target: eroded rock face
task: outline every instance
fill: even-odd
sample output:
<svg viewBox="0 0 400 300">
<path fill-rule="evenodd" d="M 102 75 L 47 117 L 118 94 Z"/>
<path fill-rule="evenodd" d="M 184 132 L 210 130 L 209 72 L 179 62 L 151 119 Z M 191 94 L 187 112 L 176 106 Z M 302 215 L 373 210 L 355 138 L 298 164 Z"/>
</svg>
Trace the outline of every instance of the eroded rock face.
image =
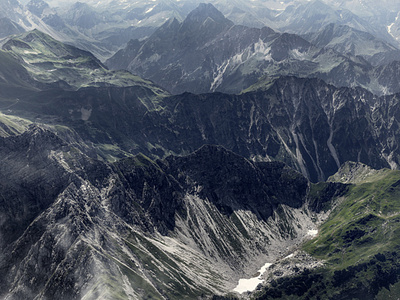
<svg viewBox="0 0 400 300">
<path fill-rule="evenodd" d="M 378 97 L 361 88 L 335 88 L 321 80 L 289 77 L 261 81 L 247 92 L 239 95 L 217 93 L 196 95 L 188 93 L 172 96 L 152 83 L 122 72 L 113 72 L 97 67 L 78 64 L 84 73 L 92 68 L 105 71 L 110 77 L 100 87 L 96 85 L 73 91 L 66 91 L 60 88 L 50 89 L 43 87 L 44 91 L 27 91 L 31 81 L 25 78 L 29 72 L 7 53 L 3 53 L 4 80 L 7 85 L 0 87 L 3 96 L 8 99 L 3 106 L 11 108 L 10 113 L 21 116 L 27 115 L 72 128 L 84 141 L 96 143 L 98 152 L 84 152 L 95 159 L 99 153 L 106 159 L 115 159 L 141 152 L 153 159 L 164 158 L 170 154 L 186 155 L 206 144 L 220 145 L 242 156 L 255 161 L 281 161 L 296 169 L 313 182 L 322 181 L 333 175 L 345 161 L 361 162 L 378 169 L 385 167 L 399 168 L 398 95 Z M 15 47 L 14 42 L 33 48 L 39 46 L 32 41 L 38 40 L 50 57 L 59 57 L 53 53 L 69 54 L 62 61 L 68 65 L 68 58 L 70 54 L 79 62 L 83 57 L 88 64 L 95 59 L 85 52 L 58 42 L 37 31 L 21 35 L 23 42 L 19 39 L 10 40 L 7 47 L 19 54 L 21 59 L 26 58 L 25 48 Z M 215 22 L 225 28 L 232 24 L 210 6 L 204 6 L 200 11 L 193 13 L 185 24 L 193 30 L 204 25 L 201 21 L 206 21 L 205 28 L 212 23 L 207 16 L 210 10 Z M 261 28 L 261 34 L 250 30 L 246 38 L 258 40 L 260 35 L 266 38 L 278 35 L 270 30 Z M 280 34 L 276 39 L 278 49 L 274 55 L 284 55 L 278 44 L 291 45 L 292 36 Z M 166 27 L 179 31 L 178 21 L 171 21 Z M 67 80 L 82 84 L 75 75 Z M 341 75 L 344 71 L 339 66 L 334 72 Z M 172 79 L 163 72 L 158 72 L 163 78 Z M 232 29 L 230 38 L 235 39 L 236 31 Z M 218 33 L 212 30 L 205 33 L 212 35 Z M 82 151 L 81 143 L 74 143 Z M 194 84 L 199 85 L 197 77 Z"/>
<path fill-rule="evenodd" d="M 397 169 L 400 163 L 398 159 L 399 124 L 398 115 L 399 106 L 398 95 L 378 97 L 361 88 L 336 88 L 320 80 L 291 77 L 284 77 L 268 82 L 256 89 L 240 95 L 231 95 L 219 93 L 196 95 L 188 93 L 167 97 L 158 90 L 139 86 L 125 88 L 111 87 L 81 89 L 73 93 L 60 90 L 32 93 L 22 101 L 12 103 L 13 113 L 36 115 L 71 128 L 85 141 L 95 143 L 100 153 L 105 145 L 115 149 L 114 156 L 118 158 L 133 154 L 143 153 L 153 159 L 163 158 L 170 154 L 186 155 L 207 144 L 218 144 L 252 161 L 281 161 L 300 172 L 313 182 L 323 181 L 336 172 L 342 164 L 348 161 L 362 162 L 376 169 L 387 167 Z M 85 153 L 96 159 L 97 154 L 86 149 Z M 82 150 L 80 143 L 75 146 Z"/>
<path fill-rule="evenodd" d="M 0 142 L 1 162 L 0 167 L 2 196 L 0 200 L 2 219 L 0 226 L 1 226 L 2 237 L 0 246 L 2 250 L 10 243 L 14 242 L 23 232 L 28 225 L 42 212 L 50 206 L 54 200 L 66 187 L 70 178 L 70 174 L 66 173 L 63 167 L 48 158 L 55 149 L 61 149 L 68 146 L 63 141 L 53 134 L 38 127 L 33 127 L 30 131 L 18 136 L 6 138 L 2 138 Z"/>
<path fill-rule="evenodd" d="M 194 151 L 204 144 L 219 144 L 245 157 L 260 161 L 278 160 L 286 163 L 314 182 L 322 181 L 337 171 L 341 164 L 347 161 L 359 161 L 377 168 L 389 167 L 396 168 L 398 164 L 396 156 L 397 117 L 395 111 L 388 108 L 396 109 L 398 101 L 396 96 L 384 97 L 379 98 L 362 89 L 338 89 L 319 80 L 285 77 L 272 82 L 263 88 L 240 95 L 229 95 L 217 93 L 200 95 L 184 94 L 164 99 L 162 115 L 148 114 L 144 120 L 152 120 L 151 134 L 149 139 L 153 145 L 157 143 L 178 153 Z"/>
<path fill-rule="evenodd" d="M 177 178 L 183 177 L 182 183 L 189 191 L 195 186 L 201 187 L 198 193 L 201 198 L 209 200 L 223 212 L 230 216 L 235 210 L 249 210 L 255 213 L 261 219 L 265 221 L 273 215 L 274 211 L 279 204 L 284 204 L 294 208 L 300 208 L 304 203 L 304 198 L 307 192 L 308 182 L 301 174 L 289 168 L 284 164 L 279 162 L 269 163 L 255 163 L 247 160 L 231 152 L 220 146 L 214 146 L 206 145 L 187 157 L 170 157 L 166 159 L 170 172 Z"/>
<path fill-rule="evenodd" d="M 0 174 L 2 179 L 0 209 L 2 220 L 0 226 L 1 246 L 0 267 L 8 276 L 0 278 L 0 296 L 9 299 L 80 299 L 84 297 L 91 299 L 114 299 L 119 296 L 140 299 L 147 297 L 178 299 L 192 299 L 202 294 L 221 293 L 231 290 L 239 278 L 250 275 L 257 269 L 263 260 L 272 260 L 279 256 L 284 247 L 300 243 L 310 229 L 315 228 L 313 214 L 305 205 L 310 184 L 301 174 L 280 163 L 254 163 L 219 146 L 205 146 L 188 156 L 178 157 L 172 156 L 162 161 L 155 162 L 142 155 L 109 164 L 90 158 L 52 132 L 34 125 L 22 134 L 0 139 L 1 162 Z"/>
</svg>

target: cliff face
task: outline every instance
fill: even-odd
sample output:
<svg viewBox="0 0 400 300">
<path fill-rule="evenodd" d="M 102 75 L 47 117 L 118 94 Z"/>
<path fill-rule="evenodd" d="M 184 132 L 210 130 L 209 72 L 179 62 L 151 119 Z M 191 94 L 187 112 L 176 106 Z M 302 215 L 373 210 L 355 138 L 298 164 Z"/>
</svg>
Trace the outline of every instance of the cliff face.
<svg viewBox="0 0 400 300">
<path fill-rule="evenodd" d="M 0 295 L 7 299 L 82 299 L 97 299 L 100 295 L 106 299 L 126 298 L 141 299 L 147 297 L 175 299 L 192 298 L 202 294 L 226 292 L 233 288 L 240 277 L 252 274 L 261 265 L 260 261 L 272 260 L 281 255 L 283 247 L 299 243 L 315 225 L 311 219 L 313 215 L 306 207 L 309 183 L 302 175 L 281 163 L 254 163 L 219 146 L 205 146 L 188 156 L 178 157 L 173 156 L 155 162 L 142 155 L 121 160 L 112 164 L 92 159 L 51 131 L 34 125 L 21 134 L 0 139 L 1 164 L 0 209 L 3 218 L 0 225 L 1 249 L 0 265 L 5 274 L 0 280 Z"/>
<path fill-rule="evenodd" d="M 21 101 L 10 100 L 13 114 L 27 116 L 42 122 L 67 126 L 72 129 L 88 144 L 93 143 L 92 154 L 84 152 L 92 157 L 100 156 L 110 161 L 133 154 L 143 153 L 152 159 L 163 158 L 171 154 L 186 155 L 207 144 L 220 145 L 242 156 L 255 161 L 282 161 L 300 172 L 313 182 L 323 181 L 336 172 L 341 165 L 347 161 L 361 162 L 377 169 L 385 167 L 399 168 L 399 146 L 398 95 L 378 97 L 362 89 L 336 88 L 316 79 L 304 79 L 293 77 L 284 77 L 273 81 L 264 83 L 241 95 L 231 95 L 218 93 L 197 95 L 187 93 L 168 97 L 159 90 L 136 86 L 125 88 L 111 87 L 82 89 L 70 92 L 55 90 L 32 93 Z M 82 143 L 76 143 L 76 147 L 82 150 Z"/>
<path fill-rule="evenodd" d="M 166 161 L 169 171 L 177 178 L 185 178 L 181 181 L 183 186 L 190 191 L 194 185 L 201 187 L 198 193 L 200 198 L 207 199 L 228 215 L 232 214 L 235 210 L 250 210 L 262 220 L 267 221 L 278 205 L 284 204 L 294 208 L 300 208 L 304 203 L 304 199 L 307 193 L 308 181 L 297 172 L 280 162 L 268 163 L 253 163 L 219 146 L 212 146 L 206 145 L 191 155 L 184 157 L 168 157 Z"/>
<path fill-rule="evenodd" d="M 396 151 L 397 119 L 394 110 L 398 102 L 396 96 L 379 98 L 361 89 L 338 89 L 319 80 L 301 79 L 293 77 L 285 77 L 240 95 L 229 95 L 216 93 L 200 95 L 184 94 L 168 98 L 163 101 L 164 109 L 160 117 L 150 113 L 146 116 L 154 121 L 149 139 L 153 144 L 157 143 L 174 151 L 183 153 L 193 151 L 203 144 L 219 144 L 243 156 L 260 161 L 276 160 L 285 162 L 315 182 L 324 180 L 336 172 L 340 165 L 347 161 L 359 161 L 377 168 L 398 166 Z"/>
</svg>

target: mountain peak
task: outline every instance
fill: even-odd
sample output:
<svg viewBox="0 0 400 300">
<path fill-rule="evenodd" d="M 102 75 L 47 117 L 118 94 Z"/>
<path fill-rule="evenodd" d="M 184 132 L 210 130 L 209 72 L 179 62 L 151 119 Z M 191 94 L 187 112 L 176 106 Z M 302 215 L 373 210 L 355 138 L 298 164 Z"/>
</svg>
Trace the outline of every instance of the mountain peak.
<svg viewBox="0 0 400 300">
<path fill-rule="evenodd" d="M 184 23 L 199 23 L 201 24 L 210 18 L 211 19 L 215 22 L 218 23 L 230 25 L 233 25 L 233 22 L 232 22 L 226 18 L 225 17 L 222 13 L 211 4 L 201 3 L 199 6 L 190 13 L 189 14 L 184 21 Z"/>
<path fill-rule="evenodd" d="M 180 24 L 178 20 L 174 17 L 169 19 L 159 28 L 162 29 L 174 28 L 176 29 L 178 28 Z"/>
<path fill-rule="evenodd" d="M 44 10 L 49 8 L 50 6 L 45 1 L 41 0 L 31 0 L 26 6 L 30 12 L 31 12 L 37 16 L 41 16 Z"/>
<path fill-rule="evenodd" d="M 79 9 L 84 8 L 86 9 L 91 8 L 89 7 L 91 6 L 86 3 L 78 1 L 79 2 L 75 2 L 72 6 L 73 9 Z"/>
<path fill-rule="evenodd" d="M 20 35 L 20 39 L 26 42 L 31 42 L 35 40 L 46 41 L 44 40 L 49 40 L 56 41 L 51 36 L 37 29 L 33 29 L 33 30 L 27 32 Z"/>
<path fill-rule="evenodd" d="M 35 41 L 40 41 L 41 44 L 45 40 L 53 40 L 51 39 L 53 38 L 37 29 L 33 29 L 32 31 L 24 32 L 16 36 L 11 38 L 3 45 L 2 49 L 5 50 L 11 51 L 14 47 L 22 49 L 32 49 L 32 45 L 31 43 Z"/>
</svg>

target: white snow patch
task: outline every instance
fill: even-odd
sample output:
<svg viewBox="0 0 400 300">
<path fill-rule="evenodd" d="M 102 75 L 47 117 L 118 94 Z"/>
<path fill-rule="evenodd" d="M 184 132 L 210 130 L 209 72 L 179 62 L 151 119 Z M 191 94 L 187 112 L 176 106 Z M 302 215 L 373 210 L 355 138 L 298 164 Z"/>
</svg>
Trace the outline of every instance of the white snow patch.
<svg viewBox="0 0 400 300">
<path fill-rule="evenodd" d="M 38 54 L 40 53 L 36 51 L 24 50 L 24 54 Z"/>
<path fill-rule="evenodd" d="M 81 109 L 81 119 L 84 121 L 86 121 L 90 118 L 92 111 L 91 107 L 90 109 L 87 109 L 83 107 Z"/>
<path fill-rule="evenodd" d="M 146 14 L 152 11 L 155 7 L 155 6 L 152 7 L 146 10 L 145 14 L 146 12 Z"/>
<path fill-rule="evenodd" d="M 258 42 L 254 44 L 254 53 L 256 54 L 260 54 L 264 56 L 264 60 L 267 61 L 271 61 L 272 59 L 271 52 L 270 54 L 271 48 L 272 47 L 268 47 L 267 43 L 266 43 L 262 40 L 260 38 Z"/>
<path fill-rule="evenodd" d="M 148 61 L 151 62 L 156 62 L 160 60 L 161 58 L 161 56 L 157 53 L 154 54 L 148 58 Z"/>
<path fill-rule="evenodd" d="M 313 237 L 317 236 L 318 232 L 318 230 L 308 230 L 308 234 L 307 232 L 308 235 Z"/>
<path fill-rule="evenodd" d="M 135 293 L 134 290 L 131 285 L 127 276 L 126 275 L 122 275 L 123 283 L 123 288 L 125 292 L 128 296 L 129 298 L 133 298 L 135 297 Z"/>
<path fill-rule="evenodd" d="M 389 34 L 397 40 L 398 38 L 399 37 L 395 37 L 392 32 L 392 30 L 393 24 L 394 26 L 397 21 L 398 21 L 399 15 L 397 15 L 395 20 L 391 25 L 387 26 L 387 30 Z"/>
<path fill-rule="evenodd" d="M 238 284 L 237 287 L 233 290 L 234 292 L 243 293 L 247 291 L 254 291 L 258 285 L 264 281 L 262 278 L 263 273 L 272 265 L 271 263 L 267 263 L 258 271 L 259 275 L 255 277 L 248 279 L 240 279 Z"/>
</svg>

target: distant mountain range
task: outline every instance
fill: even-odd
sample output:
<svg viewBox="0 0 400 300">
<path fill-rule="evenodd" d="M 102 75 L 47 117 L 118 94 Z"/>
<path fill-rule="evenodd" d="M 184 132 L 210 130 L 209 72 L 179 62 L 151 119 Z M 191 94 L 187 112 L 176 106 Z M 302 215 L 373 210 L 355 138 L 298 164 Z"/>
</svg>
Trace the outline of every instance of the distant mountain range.
<svg viewBox="0 0 400 300">
<path fill-rule="evenodd" d="M 303 35 L 304 38 L 316 46 L 323 48 L 330 48 L 344 55 L 355 56 L 359 56 L 363 58 L 373 65 L 383 65 L 391 63 L 391 62 L 400 60 L 400 51 L 392 45 L 376 38 L 371 34 L 366 32 L 360 31 L 345 25 L 338 25 L 333 23 L 328 25 L 319 31 Z"/>
<path fill-rule="evenodd" d="M 305 35 L 303 39 L 298 35 L 276 32 L 267 26 L 260 29 L 235 25 L 227 19 L 211 4 L 202 4 L 188 15 L 182 23 L 175 19 L 168 21 L 148 38 L 141 40 L 131 40 L 126 47 L 105 62 L 111 69 L 125 69 L 141 76 L 152 80 L 174 94 L 185 92 L 202 93 L 217 91 L 228 93 L 240 93 L 261 79 L 278 77 L 284 75 L 320 78 L 338 87 L 345 86 L 351 87 L 360 86 L 368 89 L 375 94 L 388 94 L 400 91 L 400 86 L 394 82 L 398 79 L 397 70 L 385 66 L 400 58 L 400 51 L 392 45 L 375 38 L 370 34 L 347 27 L 330 24 L 319 32 Z"/>
<path fill-rule="evenodd" d="M 134 2 L 118 1 L 86 1 L 82 3 L 77 2 L 32 0 L 24 2 L 1 0 L 0 17 L 6 18 L 20 26 L 25 30 L 38 29 L 61 41 L 71 43 L 92 53 L 102 60 L 108 58 L 131 39 L 140 39 L 148 36 L 169 19 L 174 18 L 182 22 L 190 12 L 198 6 L 202 1 L 198 0 L 187 0 L 183 1 L 169 0 L 141 1 Z M 279 32 L 286 32 L 300 34 L 315 32 L 332 23 L 339 25 L 345 25 L 371 34 L 398 47 L 398 29 L 397 14 L 400 8 L 397 2 L 392 0 L 385 0 L 384 4 L 373 1 L 343 1 L 323 0 L 303 1 L 299 0 L 281 1 L 276 0 L 262 1 L 239 1 L 211 0 L 212 4 L 237 25 L 261 28 L 267 26 Z M 14 33 L 10 28 L 9 34 Z"/>
</svg>

